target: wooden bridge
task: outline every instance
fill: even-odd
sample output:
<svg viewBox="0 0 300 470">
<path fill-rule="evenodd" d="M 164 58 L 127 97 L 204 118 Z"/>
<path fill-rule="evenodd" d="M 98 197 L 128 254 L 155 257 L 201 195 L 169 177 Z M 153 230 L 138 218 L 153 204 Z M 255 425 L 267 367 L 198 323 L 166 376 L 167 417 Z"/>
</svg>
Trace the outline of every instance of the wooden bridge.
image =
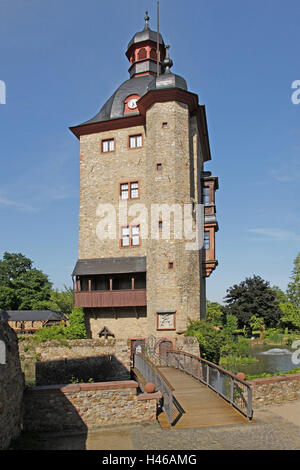
<svg viewBox="0 0 300 470">
<path fill-rule="evenodd" d="M 165 418 L 161 422 L 176 428 L 194 428 L 206 426 L 214 426 L 238 424 L 245 423 L 253 417 L 252 404 L 252 390 L 248 383 L 239 379 L 231 373 L 212 363 L 201 358 L 183 352 L 169 351 L 166 356 L 161 362 L 161 366 L 157 367 L 145 357 L 139 354 L 135 355 L 135 367 L 147 382 L 152 382 L 162 394 L 162 405 Z"/>
</svg>

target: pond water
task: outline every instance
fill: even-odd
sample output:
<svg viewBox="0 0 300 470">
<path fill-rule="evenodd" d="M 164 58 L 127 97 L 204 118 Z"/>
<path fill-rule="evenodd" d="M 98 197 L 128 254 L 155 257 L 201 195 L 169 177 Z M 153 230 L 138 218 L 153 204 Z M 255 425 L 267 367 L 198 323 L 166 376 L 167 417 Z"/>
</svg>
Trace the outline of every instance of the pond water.
<svg viewBox="0 0 300 470">
<path fill-rule="evenodd" d="M 262 344 L 255 344 L 251 346 L 250 355 L 258 359 L 258 362 L 251 364 L 247 364 L 238 366 L 238 371 L 234 372 L 243 372 L 250 375 L 256 375 L 264 373 L 270 373 L 283 372 L 300 366 L 292 363 L 292 353 L 295 351 L 285 346 L 274 346 Z"/>
</svg>

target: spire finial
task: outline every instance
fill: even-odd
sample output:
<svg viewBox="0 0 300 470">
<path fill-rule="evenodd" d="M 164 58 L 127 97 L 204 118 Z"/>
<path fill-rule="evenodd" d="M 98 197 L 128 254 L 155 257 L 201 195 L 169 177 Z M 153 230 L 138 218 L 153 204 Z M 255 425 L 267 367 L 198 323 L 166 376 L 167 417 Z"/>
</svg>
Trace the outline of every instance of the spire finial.
<svg viewBox="0 0 300 470">
<path fill-rule="evenodd" d="M 173 65 L 173 61 L 170 59 L 169 54 L 170 45 L 168 44 L 166 44 L 165 47 L 166 51 L 166 55 L 164 60 L 163 63 L 165 69 L 165 73 L 170 73 L 170 69 Z"/>
<path fill-rule="evenodd" d="M 150 18 L 148 14 L 148 10 L 147 12 L 146 10 L 144 19 L 145 21 L 145 28 L 144 28 L 145 30 L 149 29 L 149 22 Z"/>
</svg>

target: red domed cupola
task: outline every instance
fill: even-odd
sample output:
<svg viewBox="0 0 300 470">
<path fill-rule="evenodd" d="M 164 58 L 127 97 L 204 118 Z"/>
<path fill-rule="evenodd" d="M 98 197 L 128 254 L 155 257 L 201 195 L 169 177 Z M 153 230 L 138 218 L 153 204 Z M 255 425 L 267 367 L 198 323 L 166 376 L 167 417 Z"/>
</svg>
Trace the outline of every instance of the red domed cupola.
<svg viewBox="0 0 300 470">
<path fill-rule="evenodd" d="M 130 63 L 129 73 L 131 78 L 143 75 L 157 75 L 157 32 L 153 31 L 149 28 L 149 19 L 148 12 L 146 12 L 145 21 L 145 26 L 143 31 L 136 33 L 129 43 L 127 49 L 126 55 Z M 161 34 L 158 34 L 159 56 L 159 73 L 162 73 L 162 63 L 165 57 L 165 46 Z"/>
</svg>

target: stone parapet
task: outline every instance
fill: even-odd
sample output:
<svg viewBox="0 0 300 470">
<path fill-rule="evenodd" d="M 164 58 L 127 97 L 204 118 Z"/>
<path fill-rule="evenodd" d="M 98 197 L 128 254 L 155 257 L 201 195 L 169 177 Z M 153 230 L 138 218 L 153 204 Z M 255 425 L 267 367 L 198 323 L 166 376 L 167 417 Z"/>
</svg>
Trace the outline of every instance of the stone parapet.
<svg viewBox="0 0 300 470">
<path fill-rule="evenodd" d="M 253 407 L 258 408 L 267 405 L 280 404 L 286 402 L 300 399 L 300 374 L 290 374 L 285 376 L 280 376 L 265 378 L 260 378 L 248 381 L 253 391 Z"/>
<path fill-rule="evenodd" d="M 156 409 L 157 401 L 160 397 L 156 394 L 137 395 L 138 383 L 132 380 L 101 383 L 93 383 L 36 387 L 27 389 L 24 396 L 24 431 L 52 432 L 77 430 L 82 432 L 99 427 L 117 424 L 128 424 L 154 421 L 156 417 Z"/>
</svg>

